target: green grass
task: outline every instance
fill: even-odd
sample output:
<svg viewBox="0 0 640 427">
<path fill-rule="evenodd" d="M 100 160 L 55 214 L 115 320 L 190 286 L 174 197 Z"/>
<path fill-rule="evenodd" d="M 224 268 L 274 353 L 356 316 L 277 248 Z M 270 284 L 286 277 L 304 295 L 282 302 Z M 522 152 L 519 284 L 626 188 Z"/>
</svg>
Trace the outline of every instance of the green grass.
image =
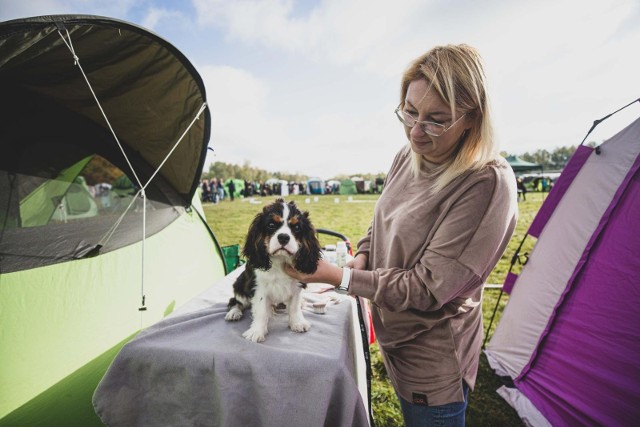
<svg viewBox="0 0 640 427">
<path fill-rule="evenodd" d="M 347 201 L 349 196 L 324 195 L 316 196 L 318 201 L 314 202 L 314 196 L 287 196 L 287 200 L 294 200 L 300 208 L 309 212 L 311 219 L 316 227 L 334 230 L 347 236 L 355 247 L 359 239 L 365 235 L 370 224 L 377 195 L 352 195 L 352 202 Z M 480 362 L 480 366 L 475 390 L 470 395 L 467 417 L 467 426 L 519 426 L 523 425 L 516 413 L 495 391 L 502 384 L 488 365 L 486 358 L 483 353 Z M 243 244 L 249 224 L 262 208 L 276 197 L 257 198 L 253 202 L 243 199 L 237 199 L 233 202 L 226 200 L 216 205 L 208 204 L 204 206 L 206 218 L 221 246 Z M 380 427 L 402 425 L 402 418 L 397 399 L 387 377 L 376 343 L 371 348 L 373 374 L 372 383 L 372 404 L 376 425 Z M 502 284 L 510 266 L 510 261 L 529 227 L 543 200 L 543 195 L 539 193 L 527 193 L 527 200 L 519 203 L 520 214 L 516 230 L 503 256 L 488 278 L 487 283 Z M 486 334 L 492 334 L 508 299 L 507 295 L 502 296 L 497 314 L 490 331 L 486 331 L 499 295 L 499 290 L 485 290 L 483 302 L 483 314 Z M 534 239 L 529 236 L 519 253 L 529 253 L 533 245 Z M 321 234 L 320 241 L 322 245 L 335 244 L 338 239 Z M 305 199 L 310 199 L 310 203 L 305 203 Z"/>
</svg>

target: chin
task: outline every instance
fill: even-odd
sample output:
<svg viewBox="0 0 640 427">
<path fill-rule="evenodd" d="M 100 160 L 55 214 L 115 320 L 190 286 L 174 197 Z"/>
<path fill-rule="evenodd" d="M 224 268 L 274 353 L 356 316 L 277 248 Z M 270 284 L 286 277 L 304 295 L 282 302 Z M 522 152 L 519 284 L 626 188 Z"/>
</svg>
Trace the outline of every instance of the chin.
<svg viewBox="0 0 640 427">
<path fill-rule="evenodd" d="M 431 151 L 432 151 L 433 143 L 429 142 L 430 143 L 416 143 L 412 141 L 410 144 L 411 149 L 414 153 L 425 156 L 428 156 Z"/>
<path fill-rule="evenodd" d="M 301 333 L 309 330 L 311 325 L 302 315 L 302 290 L 307 286 L 285 274 L 284 267 L 288 264 L 306 274 L 315 273 L 321 254 L 321 248 L 314 228 L 307 212 L 301 212 L 293 202 L 286 203 L 283 199 L 277 199 L 257 214 L 250 226 L 242 253 L 247 260 L 246 268 L 233 285 L 234 295 L 228 303 L 228 311 L 225 317 L 226 321 L 236 321 L 242 318 L 245 310 L 250 308 L 253 320 L 249 329 L 243 333 L 243 337 L 254 342 L 263 342 L 268 332 L 268 323 L 275 307 L 282 304 L 286 305 L 289 319 L 289 327 L 292 331 Z"/>
</svg>

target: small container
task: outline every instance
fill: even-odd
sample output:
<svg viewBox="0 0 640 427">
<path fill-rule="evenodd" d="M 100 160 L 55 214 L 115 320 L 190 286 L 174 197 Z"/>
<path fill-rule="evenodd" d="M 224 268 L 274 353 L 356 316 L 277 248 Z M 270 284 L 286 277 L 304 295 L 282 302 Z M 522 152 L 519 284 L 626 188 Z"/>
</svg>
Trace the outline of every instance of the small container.
<svg viewBox="0 0 640 427">
<path fill-rule="evenodd" d="M 337 259 L 336 246 L 334 245 L 326 245 L 322 253 L 323 257 L 327 262 L 331 264 L 336 265 Z"/>
<path fill-rule="evenodd" d="M 346 265 L 347 261 L 347 249 L 346 242 L 344 241 L 338 241 L 336 247 L 336 265 L 339 267 L 343 267 Z"/>
</svg>

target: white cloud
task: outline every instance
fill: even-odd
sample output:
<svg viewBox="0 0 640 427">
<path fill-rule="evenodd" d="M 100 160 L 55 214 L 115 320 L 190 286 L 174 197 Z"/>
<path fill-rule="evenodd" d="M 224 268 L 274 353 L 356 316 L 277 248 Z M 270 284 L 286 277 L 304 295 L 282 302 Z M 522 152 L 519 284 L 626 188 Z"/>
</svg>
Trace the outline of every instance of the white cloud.
<svg viewBox="0 0 640 427">
<path fill-rule="evenodd" d="M 270 96 L 271 90 L 266 82 L 246 71 L 226 66 L 200 66 L 199 71 L 205 83 L 212 121 L 212 134 L 209 146 L 215 149 L 209 156 L 207 162 L 222 161 L 228 163 L 242 164 L 248 161 L 254 166 L 271 171 L 297 172 L 328 178 L 338 174 L 387 171 L 395 152 L 405 143 L 400 127 L 392 117 L 392 106 L 388 105 L 376 112 L 373 118 L 327 113 L 309 117 L 292 110 L 290 115 L 282 115 L 273 110 Z M 394 135 L 390 139 L 384 135 Z"/>
<path fill-rule="evenodd" d="M 223 28 L 229 37 L 247 43 L 304 55 L 320 61 L 330 61 L 336 64 L 359 64 L 376 68 L 387 68 L 390 54 L 398 50 L 403 51 L 403 45 L 394 42 L 411 30 L 406 21 L 411 22 L 417 11 L 424 10 L 428 3 L 420 0 L 401 2 L 404 4 L 390 7 L 388 2 L 360 0 L 345 1 L 341 0 L 322 1 L 305 16 L 295 16 L 292 0 L 243 0 L 230 2 L 222 0 L 194 0 L 200 25 Z M 407 59 L 402 57 L 402 67 Z M 372 58 L 380 59 L 373 63 Z M 385 54 L 383 59 L 379 53 Z"/>
<path fill-rule="evenodd" d="M 306 22 L 291 18 L 292 2 L 283 0 L 245 1 L 195 0 L 194 3 L 197 9 L 199 22 L 205 25 L 210 24 L 225 28 L 231 37 L 239 39 L 247 43 L 259 42 L 267 46 L 273 47 L 298 48 L 304 40 Z"/>
<path fill-rule="evenodd" d="M 160 8 L 150 7 L 147 12 L 140 24 L 143 27 L 154 31 L 164 22 L 168 21 L 172 23 L 179 21 L 183 22 L 187 20 L 187 17 L 181 12 L 175 10 L 171 10 L 164 8 Z"/>
<path fill-rule="evenodd" d="M 640 44 L 639 32 L 628 22 L 631 16 L 639 16 L 637 2 L 633 0 L 617 0 L 613 2 L 570 0 L 531 2 L 465 2 L 452 4 L 430 1 L 402 1 L 398 2 L 333 0 L 321 1 L 306 13 L 298 13 L 293 2 L 284 0 L 244 1 L 194 0 L 200 24 L 224 30 L 229 39 L 252 46 L 261 46 L 271 51 L 292 54 L 315 61 L 321 70 L 325 63 L 359 70 L 363 79 L 379 76 L 386 78 L 377 82 L 396 89 L 401 72 L 411 59 L 434 45 L 465 42 L 477 47 L 485 59 L 494 101 L 496 126 L 502 150 L 518 153 L 579 143 L 593 121 L 640 95 L 634 73 L 639 64 L 634 52 Z M 388 111 L 382 112 L 382 105 L 356 111 L 347 119 L 330 115 L 334 105 L 325 100 L 315 108 L 323 112 L 321 120 L 299 114 L 299 119 L 310 121 L 306 134 L 292 121 L 288 126 L 287 138 L 301 138 L 320 148 L 313 161 L 304 159 L 305 164 L 325 163 L 339 170 L 342 157 L 367 162 L 361 169 L 375 171 L 390 154 L 382 148 L 388 143 L 396 148 L 404 142 L 391 124 L 377 132 L 368 132 L 372 127 L 389 119 Z M 292 142 L 278 141 L 278 145 L 296 151 Z M 286 108 L 270 103 L 271 111 L 284 113 Z M 333 101 L 344 103 L 345 94 L 336 94 Z M 340 154 L 322 157 L 326 150 Z M 346 164 L 343 171 L 361 167 Z M 385 102 L 379 97 L 372 97 L 371 102 Z M 603 132 L 600 140 L 611 135 Z"/>
<path fill-rule="evenodd" d="M 194 0 L 192 5 L 154 1 L 37 0 L 26 2 L 3 2 L 0 19 L 56 13 L 80 13 L 101 14 L 137 23 L 158 32 L 182 50 L 196 64 L 206 83 L 213 122 L 211 145 L 216 148 L 215 160 L 236 163 L 247 161 L 263 169 L 294 171 L 327 177 L 333 174 L 384 170 L 405 140 L 392 111 L 396 104 L 400 75 L 410 60 L 436 44 L 465 42 L 478 48 L 485 59 L 495 107 L 495 122 L 502 149 L 514 154 L 579 143 L 594 119 L 599 118 L 640 96 L 640 86 L 636 74 L 640 61 L 635 53 L 640 45 L 640 3 L 636 0 L 565 0 L 529 2 L 496 0 L 485 2 L 466 0 L 453 3 L 434 0 L 401 0 L 393 2 L 373 0 L 326 0 L 312 3 L 289 0 Z M 621 113 L 600 126 L 613 131 L 594 133 L 593 139 L 602 140 L 630 120 Z"/>
<path fill-rule="evenodd" d="M 211 140 L 209 144 L 214 150 L 214 154 L 209 156 L 209 161 L 220 161 L 239 164 L 249 161 L 253 164 L 269 164 L 268 159 L 273 158 L 274 151 L 280 151 L 281 144 L 290 139 L 286 133 L 284 121 L 269 114 L 268 104 L 269 88 L 267 83 L 242 70 L 226 66 L 200 66 L 199 70 L 205 84 L 212 122 Z M 271 144 L 277 140 L 277 150 Z"/>
</svg>

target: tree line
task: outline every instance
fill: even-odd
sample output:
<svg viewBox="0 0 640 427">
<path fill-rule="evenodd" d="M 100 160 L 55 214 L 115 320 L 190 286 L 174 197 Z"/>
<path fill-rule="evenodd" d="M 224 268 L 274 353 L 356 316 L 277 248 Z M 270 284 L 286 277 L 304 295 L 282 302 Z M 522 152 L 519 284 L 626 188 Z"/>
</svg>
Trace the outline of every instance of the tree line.
<svg viewBox="0 0 640 427">
<path fill-rule="evenodd" d="M 570 146 L 568 147 L 560 147 L 551 152 L 544 149 L 539 149 L 531 153 L 526 152 L 518 156 L 523 160 L 532 163 L 541 164 L 545 171 L 562 170 L 575 150 L 576 146 Z"/>
<path fill-rule="evenodd" d="M 242 179 L 251 182 L 264 182 L 271 178 L 275 178 L 292 182 L 303 182 L 308 180 L 310 176 L 300 173 L 278 172 L 269 171 L 251 166 L 250 161 L 245 161 L 243 165 L 239 165 L 217 161 L 209 165 L 209 170 L 202 174 L 202 179 L 223 178 L 223 179 L 234 178 Z M 329 178 L 337 180 L 348 179 L 353 176 L 358 176 L 366 180 L 374 181 L 378 177 L 385 177 L 384 173 L 373 174 L 369 173 L 345 175 L 339 175 Z"/>
<path fill-rule="evenodd" d="M 251 166 L 250 161 L 245 161 L 244 165 L 239 165 L 217 161 L 209 165 L 209 170 L 202 173 L 202 179 L 221 178 L 225 179 L 232 178 L 237 178 L 252 182 L 263 182 L 271 178 L 275 178 L 285 180 L 289 182 L 302 182 L 308 180 L 310 176 L 300 173 L 278 172 L 269 171 Z M 539 149 L 533 152 L 528 152 L 518 155 L 522 160 L 543 165 L 544 171 L 561 171 L 564 167 L 576 149 L 576 145 L 557 148 L 551 151 L 544 149 Z M 374 174 L 368 173 L 355 173 L 351 175 L 339 175 L 329 178 L 337 180 L 347 179 L 353 176 L 359 176 L 365 180 L 372 181 L 380 177 L 384 178 L 385 174 L 381 173 Z M 586 144 L 590 146 L 595 146 L 596 142 L 590 142 Z M 501 153 L 505 158 L 510 154 L 506 152 Z"/>
</svg>

